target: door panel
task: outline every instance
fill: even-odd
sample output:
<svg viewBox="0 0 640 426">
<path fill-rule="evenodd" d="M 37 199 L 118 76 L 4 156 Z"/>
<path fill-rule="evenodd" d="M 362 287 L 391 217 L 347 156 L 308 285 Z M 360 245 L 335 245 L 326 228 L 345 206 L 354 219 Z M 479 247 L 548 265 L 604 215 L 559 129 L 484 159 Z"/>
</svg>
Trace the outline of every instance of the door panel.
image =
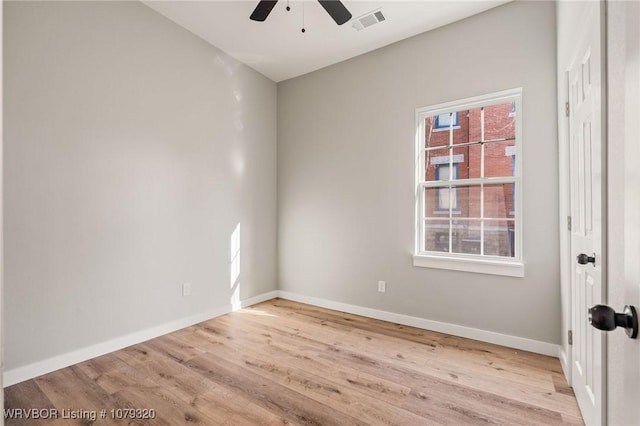
<svg viewBox="0 0 640 426">
<path fill-rule="evenodd" d="M 592 305 L 604 303 L 603 284 L 603 267 L 605 256 L 603 241 L 603 200 L 602 187 L 603 173 L 602 100 L 601 7 L 600 2 L 593 2 L 586 8 L 585 25 L 581 34 L 576 34 L 575 55 L 569 70 L 570 96 L 569 138 L 570 142 L 571 208 L 573 226 L 571 233 L 572 271 L 572 328 L 574 332 L 574 343 L 572 377 L 572 384 L 586 424 L 602 424 L 604 420 L 604 399 L 605 395 L 603 366 L 605 343 L 603 334 L 589 325 L 588 310 Z M 596 263 L 578 264 L 575 260 L 580 253 L 596 257 Z"/>
</svg>

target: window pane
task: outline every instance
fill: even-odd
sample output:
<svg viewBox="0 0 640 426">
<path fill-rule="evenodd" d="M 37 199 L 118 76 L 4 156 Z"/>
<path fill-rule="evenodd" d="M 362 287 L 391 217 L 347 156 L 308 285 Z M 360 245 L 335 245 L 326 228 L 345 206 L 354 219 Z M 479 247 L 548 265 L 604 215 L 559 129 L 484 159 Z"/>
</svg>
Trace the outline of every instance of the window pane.
<svg viewBox="0 0 640 426">
<path fill-rule="evenodd" d="M 480 144 L 466 147 L 468 160 L 466 164 L 468 171 L 468 177 L 473 179 L 481 177 L 481 156 L 482 150 Z"/>
<path fill-rule="evenodd" d="M 491 105 L 484 107 L 485 134 L 484 141 L 506 138 L 515 138 L 515 117 L 512 113 L 513 102 L 507 102 L 495 105 Z"/>
<path fill-rule="evenodd" d="M 456 213 L 458 210 L 458 193 L 459 189 L 455 187 L 450 187 L 445 185 L 445 186 L 433 188 L 425 188 L 424 193 L 424 206 L 425 208 L 424 213 L 425 217 L 435 217 L 444 215 L 448 216 L 451 209 Z"/>
<path fill-rule="evenodd" d="M 431 217 L 435 214 L 441 216 L 445 214 L 448 216 L 448 212 L 446 211 L 444 212 L 438 211 L 437 205 L 438 201 L 438 188 L 424 188 L 424 206 L 423 217 Z"/>
<path fill-rule="evenodd" d="M 450 132 L 445 128 L 437 128 L 438 121 L 437 116 L 425 117 L 425 148 L 430 148 L 448 146 L 449 144 Z"/>
<path fill-rule="evenodd" d="M 492 256 L 511 257 L 515 256 L 515 221 L 495 220 L 486 220 L 484 228 L 484 254 Z"/>
<path fill-rule="evenodd" d="M 453 187 L 447 188 L 438 188 L 437 191 L 437 210 L 447 210 L 451 209 L 456 211 L 458 207 L 457 202 L 457 188 Z"/>
<path fill-rule="evenodd" d="M 468 143 L 470 141 L 469 136 L 469 110 L 461 110 L 457 112 L 458 122 L 458 129 L 454 130 L 453 135 L 453 145 L 464 144 Z"/>
<path fill-rule="evenodd" d="M 448 146 L 453 138 L 453 144 L 468 143 L 468 112 L 464 110 L 455 112 L 451 116 L 447 113 L 428 117 L 425 118 L 425 147 L 430 148 L 444 146 Z M 449 126 L 453 119 L 453 127 Z"/>
<path fill-rule="evenodd" d="M 485 177 L 509 177 L 514 176 L 515 170 L 515 141 L 510 141 L 485 144 L 484 152 L 485 160 Z"/>
<path fill-rule="evenodd" d="M 514 205 L 514 184 L 510 183 L 508 184 L 502 184 L 484 185 L 484 218 L 492 218 L 496 219 L 501 218 L 513 218 L 515 210 Z"/>
<path fill-rule="evenodd" d="M 424 225 L 425 231 L 424 249 L 427 251 L 444 252 L 449 252 L 449 220 L 427 220 Z"/>
<path fill-rule="evenodd" d="M 471 186 L 459 186 L 456 188 L 457 206 L 457 217 L 462 218 L 480 218 L 480 210 L 481 190 L 479 185 L 475 185 Z"/>
<path fill-rule="evenodd" d="M 436 176 L 437 180 L 442 181 L 446 181 L 455 180 L 458 178 L 457 174 L 458 168 L 457 164 L 445 163 L 447 164 L 441 164 L 437 166 L 436 172 Z"/>
<path fill-rule="evenodd" d="M 480 229 L 480 221 L 476 220 L 454 220 L 452 226 L 453 230 L 455 230 L 455 238 L 453 239 L 452 250 L 453 253 L 459 253 L 480 255 L 481 234 Z"/>
<path fill-rule="evenodd" d="M 443 148 L 441 149 L 430 150 L 425 152 L 425 181 L 433 181 L 437 180 L 436 175 L 436 171 L 439 165 L 444 164 L 449 164 L 452 160 L 449 148 Z"/>
<path fill-rule="evenodd" d="M 481 108 L 475 108 L 468 111 L 468 138 L 467 138 L 469 142 L 477 142 L 481 141 Z"/>
<path fill-rule="evenodd" d="M 444 174 L 439 171 L 440 167 L 453 165 L 455 169 L 453 173 L 453 179 L 468 179 L 468 166 L 467 161 L 469 152 L 468 147 L 459 147 L 451 150 L 448 148 L 429 150 L 425 152 L 425 181 L 445 180 L 449 180 L 448 174 Z"/>
</svg>

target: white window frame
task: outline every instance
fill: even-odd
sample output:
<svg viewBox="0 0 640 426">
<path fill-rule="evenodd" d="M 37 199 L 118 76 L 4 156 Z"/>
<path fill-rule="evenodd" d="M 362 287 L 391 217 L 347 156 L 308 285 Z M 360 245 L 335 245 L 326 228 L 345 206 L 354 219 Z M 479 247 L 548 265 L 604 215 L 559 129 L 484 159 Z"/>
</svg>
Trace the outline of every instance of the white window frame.
<svg viewBox="0 0 640 426">
<path fill-rule="evenodd" d="M 416 109 L 415 174 L 415 245 L 413 257 L 414 266 L 518 277 L 524 277 L 522 186 L 522 149 L 523 144 L 522 133 L 522 87 Z M 425 118 L 438 115 L 488 106 L 515 101 L 516 137 L 515 153 L 516 173 L 512 178 L 486 178 L 458 180 L 457 184 L 490 184 L 511 183 L 515 184 L 515 252 L 515 256 L 510 258 L 498 256 L 471 254 L 446 253 L 422 250 L 422 243 L 425 239 L 424 200 L 424 189 L 430 185 L 424 180 L 425 172 Z"/>
</svg>

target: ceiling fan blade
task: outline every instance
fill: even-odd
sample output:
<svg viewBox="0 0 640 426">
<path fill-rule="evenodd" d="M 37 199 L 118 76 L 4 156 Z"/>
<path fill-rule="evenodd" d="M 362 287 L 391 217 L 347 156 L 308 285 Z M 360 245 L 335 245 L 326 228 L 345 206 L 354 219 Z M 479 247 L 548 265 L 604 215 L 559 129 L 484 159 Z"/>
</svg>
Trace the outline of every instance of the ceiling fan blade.
<svg viewBox="0 0 640 426">
<path fill-rule="evenodd" d="M 250 19 L 256 21 L 265 21 L 268 16 L 276 4 L 278 0 L 260 0 L 258 4 L 252 14 L 251 13 Z"/>
<path fill-rule="evenodd" d="M 341 1 L 337 0 L 318 0 L 319 2 L 327 12 L 334 20 L 339 26 L 347 22 L 351 19 L 352 15 L 342 3 Z"/>
</svg>

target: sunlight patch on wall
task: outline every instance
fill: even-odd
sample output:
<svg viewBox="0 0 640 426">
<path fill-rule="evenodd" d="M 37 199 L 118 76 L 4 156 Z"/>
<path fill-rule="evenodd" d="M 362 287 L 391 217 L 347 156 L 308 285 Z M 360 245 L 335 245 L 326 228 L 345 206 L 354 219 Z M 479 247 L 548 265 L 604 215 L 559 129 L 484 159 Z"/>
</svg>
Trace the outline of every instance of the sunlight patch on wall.
<svg viewBox="0 0 640 426">
<path fill-rule="evenodd" d="M 234 172 L 238 177 L 242 177 L 244 173 L 245 167 L 245 162 L 242 153 L 238 151 L 231 153 L 231 158 L 232 168 Z"/>
<path fill-rule="evenodd" d="M 230 301 L 233 312 L 241 308 L 240 297 L 240 223 L 238 223 L 235 228 L 230 237 L 230 279 L 231 297 Z"/>
</svg>

